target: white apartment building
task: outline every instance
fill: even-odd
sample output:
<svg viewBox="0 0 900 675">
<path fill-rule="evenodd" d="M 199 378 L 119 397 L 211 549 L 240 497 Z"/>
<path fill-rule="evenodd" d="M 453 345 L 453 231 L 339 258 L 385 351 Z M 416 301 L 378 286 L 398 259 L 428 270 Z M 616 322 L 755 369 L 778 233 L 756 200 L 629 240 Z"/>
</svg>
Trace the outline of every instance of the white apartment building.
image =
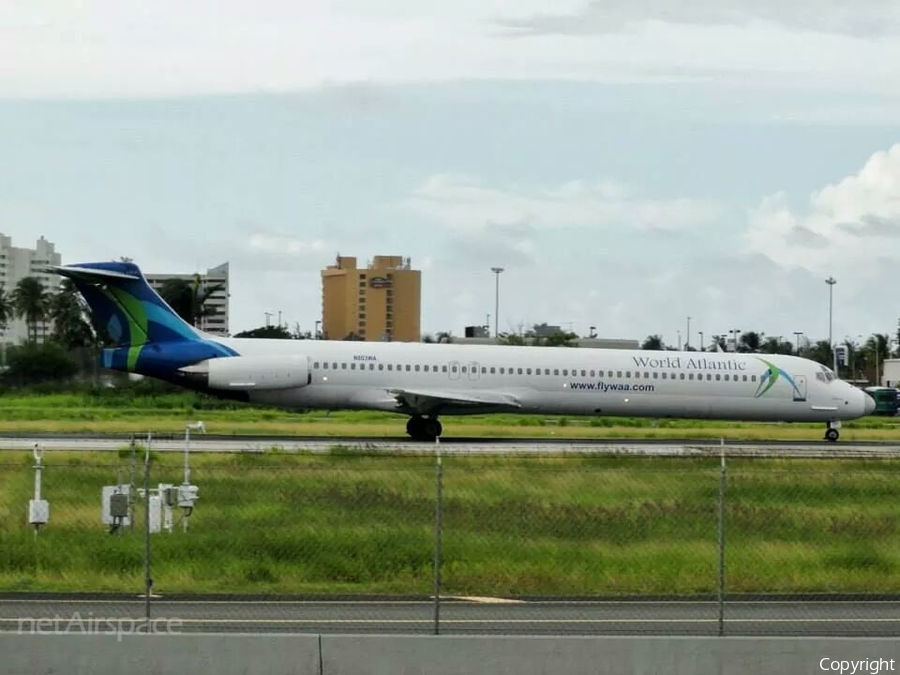
<svg viewBox="0 0 900 675">
<path fill-rule="evenodd" d="M 213 309 L 212 315 L 201 317 L 199 329 L 214 335 L 229 337 L 229 263 L 226 262 L 216 267 L 208 269 L 206 274 L 200 274 L 201 289 L 217 284 L 222 284 L 222 288 L 214 292 L 205 304 Z M 184 279 L 193 283 L 195 274 L 150 274 L 145 272 L 144 275 L 149 284 L 158 292 L 166 280 L 176 278 Z"/>
<path fill-rule="evenodd" d="M 30 276 L 37 277 L 49 292 L 53 293 L 57 291 L 62 280 L 58 275 L 42 271 L 48 265 L 61 265 L 61 255 L 55 251 L 55 245 L 42 236 L 37 240 L 35 249 L 13 247 L 11 237 L 0 234 L 0 286 L 9 299 L 20 279 Z M 0 328 L 0 339 L 6 343 L 17 344 L 27 341 L 29 334 L 25 319 L 15 316 L 14 309 L 5 329 Z M 37 338 L 40 343 L 52 332 L 52 323 L 48 319 L 37 326 Z"/>
</svg>

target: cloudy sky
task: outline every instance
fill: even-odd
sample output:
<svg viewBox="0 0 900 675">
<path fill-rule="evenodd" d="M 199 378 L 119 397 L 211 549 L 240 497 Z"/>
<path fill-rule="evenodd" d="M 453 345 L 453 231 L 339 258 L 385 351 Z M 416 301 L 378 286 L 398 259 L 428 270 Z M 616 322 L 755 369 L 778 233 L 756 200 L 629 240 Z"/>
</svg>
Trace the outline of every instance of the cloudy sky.
<svg viewBox="0 0 900 675">
<path fill-rule="evenodd" d="M 0 231 L 27 246 L 42 234 L 57 244 L 66 264 L 130 256 L 148 272 L 189 272 L 231 262 L 233 332 L 263 324 L 268 310 L 311 331 L 321 311 L 319 271 L 336 256 L 405 255 L 423 272 L 423 330 L 462 333 L 465 325 L 494 321 L 494 266 L 502 266 L 500 330 L 546 321 L 586 334 L 593 324 L 602 336 L 640 339 L 655 332 L 674 345 L 691 315 L 691 330 L 714 334 L 736 328 L 792 337 L 796 330 L 818 339 L 828 337 L 828 275 L 834 275 L 834 337 L 895 331 L 900 313 L 900 4 L 886 0 L 850 4 L 833 0 L 725 0 L 604 2 L 577 0 L 460 0 L 425 3 L 402 0 L 126 2 L 120 0 L 11 0 L 0 7 Z"/>
</svg>

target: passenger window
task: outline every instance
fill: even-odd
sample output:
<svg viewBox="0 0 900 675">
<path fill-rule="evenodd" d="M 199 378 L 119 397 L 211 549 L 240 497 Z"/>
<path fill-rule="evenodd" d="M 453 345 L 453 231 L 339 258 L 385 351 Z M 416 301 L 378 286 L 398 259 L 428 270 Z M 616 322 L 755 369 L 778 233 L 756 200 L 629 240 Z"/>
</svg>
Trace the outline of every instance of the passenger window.
<svg viewBox="0 0 900 675">
<path fill-rule="evenodd" d="M 568 375 L 568 369 L 563 369 L 563 375 L 566 376 Z"/>
<path fill-rule="evenodd" d="M 393 364 L 387 364 L 387 369 L 388 371 L 392 371 L 393 369 Z"/>
<path fill-rule="evenodd" d="M 694 373 L 690 373 L 688 377 L 689 380 L 693 380 L 694 378 Z"/>
<path fill-rule="evenodd" d="M 616 377 L 621 378 L 622 376 L 622 371 L 617 371 L 616 376 Z"/>
<path fill-rule="evenodd" d="M 742 379 L 744 382 L 748 381 L 748 377 L 745 373 L 742 377 Z"/>
<path fill-rule="evenodd" d="M 659 377 L 659 373 L 656 371 L 654 371 L 653 374 L 653 379 L 658 379 Z"/>
<path fill-rule="evenodd" d="M 408 373 L 411 369 L 411 365 L 410 364 L 406 364 L 405 367 L 405 369 Z"/>
<path fill-rule="evenodd" d="M 314 369 L 318 369 L 319 367 L 319 362 L 314 362 Z"/>
<path fill-rule="evenodd" d="M 328 370 L 329 366 L 328 362 L 323 362 L 323 368 Z"/>
<path fill-rule="evenodd" d="M 351 371 L 356 369 L 356 362 L 350 364 Z"/>
<path fill-rule="evenodd" d="M 595 377 L 595 372 L 594 370 L 590 370 L 590 377 Z"/>
<path fill-rule="evenodd" d="M 486 374 L 487 373 L 487 369 L 486 367 L 482 367 L 481 370 L 482 374 Z"/>
<path fill-rule="evenodd" d="M 338 365 L 337 362 L 333 362 L 332 365 L 332 369 L 338 369 Z"/>
<path fill-rule="evenodd" d="M 554 375 L 557 376 L 559 375 L 559 369 L 554 369 L 553 372 Z"/>
<path fill-rule="evenodd" d="M 662 379 L 667 379 L 668 374 L 665 372 L 663 372 L 662 375 Z"/>
<path fill-rule="evenodd" d="M 684 380 L 685 379 L 685 375 L 684 373 L 680 373 L 679 378 L 680 380 Z"/>
<path fill-rule="evenodd" d="M 461 368 L 461 372 L 464 373 L 468 372 L 467 371 L 467 367 L 466 366 L 462 366 Z"/>
<path fill-rule="evenodd" d="M 631 371 L 626 371 L 626 378 L 630 378 L 631 376 Z"/>
<path fill-rule="evenodd" d="M 712 375 L 711 373 L 707 373 L 707 378 L 706 376 L 707 381 L 711 381 L 712 379 Z"/>
<path fill-rule="evenodd" d="M 521 375 L 523 374 L 523 370 L 520 366 L 517 370 L 517 374 Z"/>
<path fill-rule="evenodd" d="M 451 371 L 454 373 L 456 373 L 458 369 L 457 366 L 452 366 Z"/>
<path fill-rule="evenodd" d="M 420 370 L 420 365 L 418 364 L 417 363 L 414 367 L 415 372 L 419 372 Z"/>
<path fill-rule="evenodd" d="M 715 379 L 718 381 L 722 380 L 721 379 L 721 374 L 717 373 Z"/>
<path fill-rule="evenodd" d="M 445 365 L 443 366 L 442 367 L 442 372 L 446 373 L 448 370 L 447 366 Z"/>
<path fill-rule="evenodd" d="M 385 370 L 384 369 L 384 364 L 380 363 L 378 365 L 378 369 L 381 371 Z"/>
<path fill-rule="evenodd" d="M 347 364 L 346 362 L 342 362 L 341 365 L 341 369 L 345 369 L 347 368 Z"/>
<path fill-rule="evenodd" d="M 491 367 L 490 369 L 490 373 L 493 374 L 495 374 L 495 367 Z"/>
<path fill-rule="evenodd" d="M 532 373 L 532 369 L 531 368 L 527 368 L 526 370 L 526 374 L 529 375 L 533 374 Z"/>
<path fill-rule="evenodd" d="M 751 381 L 754 382 L 756 381 L 757 377 L 756 375 L 752 375 L 751 377 Z"/>
</svg>

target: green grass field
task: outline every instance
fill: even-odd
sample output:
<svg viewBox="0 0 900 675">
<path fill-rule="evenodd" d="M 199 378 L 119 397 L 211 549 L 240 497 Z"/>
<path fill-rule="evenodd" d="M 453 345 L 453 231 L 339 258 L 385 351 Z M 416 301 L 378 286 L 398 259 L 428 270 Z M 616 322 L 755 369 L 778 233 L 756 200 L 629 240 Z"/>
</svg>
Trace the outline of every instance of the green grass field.
<svg viewBox="0 0 900 675">
<path fill-rule="evenodd" d="M 559 596 L 715 593 L 717 577 L 718 462 L 707 459 L 448 457 L 443 460 L 443 594 L 452 595 L 513 596 Z M 420 457 L 360 456 L 336 449 L 332 455 L 273 454 L 199 455 L 192 460 L 193 478 L 202 496 L 185 534 L 176 515 L 176 532 L 152 535 L 152 555 L 155 592 L 430 594 L 432 586 L 436 489 L 434 459 Z M 889 461 L 775 460 L 729 460 L 726 504 L 727 592 L 789 593 L 899 592 L 900 584 L 900 463 Z M 31 455 L 11 452 L 0 455 L 0 591 L 142 591 L 143 583 L 142 503 L 134 532 L 110 535 L 100 521 L 100 486 L 129 478 L 127 453 L 47 453 L 42 493 L 51 503 L 51 523 L 36 536 L 26 523 L 26 506 L 32 490 Z M 153 458 L 151 484 L 181 481 L 181 456 L 163 453 Z"/>
<path fill-rule="evenodd" d="M 290 435 L 392 437 L 405 436 L 405 417 L 375 412 L 336 412 L 329 415 L 321 411 L 301 413 L 255 407 L 217 400 L 187 392 L 146 392 L 135 388 L 80 393 L 28 394 L 6 392 L 0 395 L 0 432 L 66 432 L 97 433 L 101 432 L 170 433 L 183 432 L 185 423 L 202 418 L 211 434 L 286 434 Z M 721 438 L 755 440 L 821 440 L 824 429 L 823 424 L 773 424 L 627 418 L 502 415 L 444 418 L 444 435 L 448 437 L 651 438 Z M 845 424 L 842 430 L 843 440 L 900 440 L 900 418 L 870 417 Z"/>
</svg>

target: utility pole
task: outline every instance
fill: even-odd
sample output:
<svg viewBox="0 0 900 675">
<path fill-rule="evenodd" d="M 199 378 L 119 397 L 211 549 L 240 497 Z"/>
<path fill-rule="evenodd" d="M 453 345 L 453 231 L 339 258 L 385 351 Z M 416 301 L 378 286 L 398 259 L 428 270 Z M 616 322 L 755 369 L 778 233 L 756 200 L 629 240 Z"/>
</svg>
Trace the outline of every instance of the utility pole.
<svg viewBox="0 0 900 675">
<path fill-rule="evenodd" d="M 492 267 L 491 270 L 495 275 L 495 311 L 494 315 L 495 323 L 495 339 L 499 336 L 498 330 L 499 322 L 499 276 L 505 269 L 501 267 Z"/>
<path fill-rule="evenodd" d="M 272 317 L 272 313 L 270 312 L 264 312 L 265 317 L 266 321 L 266 327 L 270 327 L 270 318 Z"/>
<path fill-rule="evenodd" d="M 689 350 L 690 342 L 690 327 L 691 317 L 687 315 L 687 330 L 685 340 L 685 351 Z"/>
<path fill-rule="evenodd" d="M 836 280 L 831 275 L 825 280 L 829 287 L 829 346 L 831 350 L 833 358 L 833 369 L 836 376 L 838 373 L 837 357 L 832 338 L 833 306 L 833 287 L 836 283 Z"/>
</svg>

